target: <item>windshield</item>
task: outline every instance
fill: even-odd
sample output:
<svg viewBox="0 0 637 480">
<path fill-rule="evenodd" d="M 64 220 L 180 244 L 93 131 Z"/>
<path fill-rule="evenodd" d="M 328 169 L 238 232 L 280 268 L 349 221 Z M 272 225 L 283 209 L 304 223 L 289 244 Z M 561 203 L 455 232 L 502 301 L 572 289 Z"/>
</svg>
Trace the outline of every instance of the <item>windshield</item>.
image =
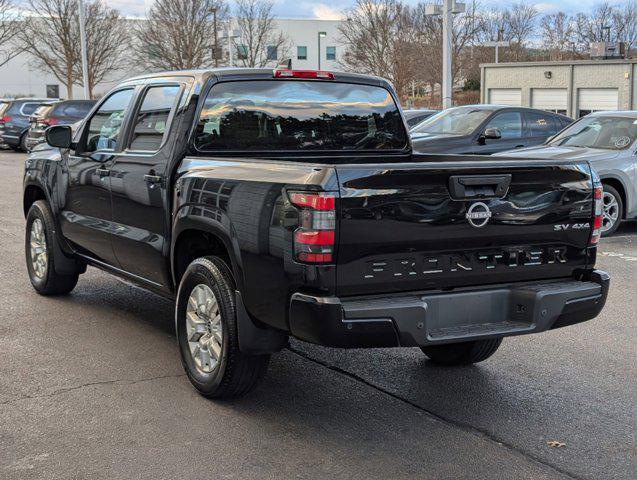
<svg viewBox="0 0 637 480">
<path fill-rule="evenodd" d="M 441 112 L 430 117 L 409 131 L 411 134 L 418 133 L 438 134 L 449 135 L 467 135 L 471 133 L 492 113 L 490 110 L 470 108 L 453 108 Z"/>
<path fill-rule="evenodd" d="M 612 116 L 598 117 L 594 116 L 592 117 L 584 117 L 566 129 L 548 143 L 552 146 L 561 146 L 582 147 L 613 150 L 624 150 L 634 143 L 637 138 L 637 119 L 618 116 Z"/>
<path fill-rule="evenodd" d="M 320 81 L 259 80 L 226 82 L 215 85 L 207 96 L 196 128 L 195 145 L 199 151 L 240 150 L 248 151 L 299 150 L 401 150 L 407 147 L 407 136 L 400 112 L 390 93 L 384 88 L 374 86 Z"/>
</svg>

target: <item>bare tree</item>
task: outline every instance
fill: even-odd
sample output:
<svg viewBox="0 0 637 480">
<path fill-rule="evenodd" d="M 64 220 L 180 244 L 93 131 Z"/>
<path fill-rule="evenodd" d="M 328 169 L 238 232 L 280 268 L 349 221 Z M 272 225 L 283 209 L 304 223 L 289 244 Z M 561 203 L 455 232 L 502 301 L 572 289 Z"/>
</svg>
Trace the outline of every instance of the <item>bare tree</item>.
<svg viewBox="0 0 637 480">
<path fill-rule="evenodd" d="M 339 31 L 346 48 L 346 52 L 341 61 L 342 66 L 349 70 L 381 76 L 390 79 L 402 99 L 406 96 L 409 82 L 413 80 L 419 62 L 416 57 L 415 32 L 411 10 L 397 0 L 357 0 L 353 8 L 347 11 L 347 20 L 339 26 Z"/>
<path fill-rule="evenodd" d="M 4 65 L 22 51 L 19 44 L 18 45 L 15 41 L 16 36 L 22 27 L 22 22 L 14 18 L 13 19 L 12 11 L 15 7 L 11 0 L 0 0 L 0 66 Z"/>
<path fill-rule="evenodd" d="M 624 42 L 626 46 L 626 53 L 630 56 L 632 52 L 637 46 L 637 1 L 632 0 L 622 5 L 620 8 L 616 8 L 613 13 L 613 25 L 617 32 L 618 40 Z"/>
<path fill-rule="evenodd" d="M 66 88 L 68 98 L 73 98 L 73 85 L 76 80 L 76 66 L 79 60 L 77 44 L 79 40 L 78 5 L 76 0 L 29 0 L 30 10 L 36 14 L 28 17 L 23 23 L 18 33 L 18 37 L 22 48 L 33 56 L 35 66 L 52 73 Z"/>
<path fill-rule="evenodd" d="M 556 12 L 556 13 L 544 15 L 540 22 L 542 45 L 548 52 L 550 60 L 564 60 L 575 57 L 575 26 L 572 18 L 563 12 Z"/>
<path fill-rule="evenodd" d="M 268 47 L 277 52 L 277 58 L 286 58 L 289 53 L 289 40 L 285 34 L 278 30 L 275 18 L 272 12 L 273 2 L 266 0 L 237 0 L 236 17 L 237 26 L 240 33 L 240 43 L 234 42 L 238 53 L 237 57 L 244 67 L 265 67 L 269 62 Z"/>
<path fill-rule="evenodd" d="M 576 37 L 580 49 L 587 50 L 592 42 L 613 41 L 617 39 L 617 32 L 613 23 L 615 16 L 615 10 L 609 3 L 603 3 L 598 5 L 592 10 L 590 14 L 580 13 L 576 14 Z"/>
<path fill-rule="evenodd" d="M 226 18 L 228 9 L 224 0 L 157 0 L 150 9 L 146 20 L 138 22 L 135 27 L 135 57 L 142 65 L 154 70 L 179 70 L 205 67 L 214 65 L 217 25 Z"/>
<path fill-rule="evenodd" d="M 507 60 L 519 61 L 528 59 L 528 51 L 527 47 L 537 28 L 538 11 L 534 6 L 523 3 L 518 3 L 512 5 L 509 9 L 490 11 L 483 11 L 480 16 L 482 21 L 482 30 L 480 34 L 481 41 L 492 41 L 501 40 L 510 42 L 510 46 L 506 51 L 505 56 Z"/>
<path fill-rule="evenodd" d="M 121 60 L 124 52 L 130 44 L 129 27 L 129 22 L 121 17 L 119 12 L 104 5 L 100 0 L 96 0 L 86 6 L 86 21 L 85 25 L 87 42 L 88 72 L 88 87 L 89 93 L 92 99 L 94 86 L 103 81 L 108 74 L 122 68 Z M 77 62 L 75 70 L 75 74 L 79 84 L 83 85 L 81 62 Z M 76 45 L 77 49 L 76 56 L 81 57 L 81 48 L 79 40 Z"/>
</svg>

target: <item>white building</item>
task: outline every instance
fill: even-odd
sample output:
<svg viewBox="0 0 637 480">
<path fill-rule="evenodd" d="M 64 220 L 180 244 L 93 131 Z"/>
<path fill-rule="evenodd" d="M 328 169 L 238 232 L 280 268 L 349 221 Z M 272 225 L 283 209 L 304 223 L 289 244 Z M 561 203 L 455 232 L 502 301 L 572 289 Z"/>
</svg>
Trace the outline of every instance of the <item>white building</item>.
<svg viewBox="0 0 637 480">
<path fill-rule="evenodd" d="M 341 21 L 310 19 L 278 19 L 277 24 L 288 40 L 287 51 L 281 52 L 270 49 L 271 59 L 267 65 L 274 67 L 281 61 L 284 54 L 292 60 L 293 69 L 319 69 L 319 62 L 321 70 L 339 70 L 339 60 L 345 50 L 339 40 L 338 26 Z M 48 97 L 52 98 L 59 97 L 65 98 L 67 94 L 64 85 L 51 74 L 35 68 L 33 58 L 24 52 L 0 68 L 0 98 L 20 96 Z M 95 86 L 94 95 L 100 96 L 124 79 L 140 74 L 146 73 L 130 64 L 121 70 L 115 71 L 107 80 Z M 74 86 L 74 98 L 82 98 L 83 94 L 82 86 Z M 238 57 L 240 52 L 234 52 L 234 65 L 241 67 L 242 63 Z M 242 42 L 240 38 L 235 40 L 240 47 Z M 319 42 L 320 44 L 320 61 L 319 58 Z M 225 40 L 219 40 L 222 45 Z M 227 49 L 227 44 L 223 47 Z"/>
</svg>

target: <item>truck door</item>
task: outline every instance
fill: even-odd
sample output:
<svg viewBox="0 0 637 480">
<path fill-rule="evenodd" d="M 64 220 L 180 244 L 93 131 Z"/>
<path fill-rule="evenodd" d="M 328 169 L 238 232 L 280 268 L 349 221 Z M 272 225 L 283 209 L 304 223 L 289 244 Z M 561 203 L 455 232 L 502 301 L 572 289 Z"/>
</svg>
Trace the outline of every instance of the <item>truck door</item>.
<svg viewBox="0 0 637 480">
<path fill-rule="evenodd" d="M 113 229 L 110 192 L 110 172 L 114 157 L 119 148 L 120 132 L 129 112 L 129 108 L 136 88 L 131 86 L 116 91 L 108 96 L 85 124 L 77 149 L 68 154 L 64 166 L 67 170 L 68 184 L 64 191 L 64 204 L 61 210 L 61 227 L 64 237 L 71 241 L 80 253 L 112 266 L 117 266 L 111 243 L 111 233 Z"/>
<path fill-rule="evenodd" d="M 132 116 L 126 147 L 115 156 L 111 179 L 114 230 L 112 239 L 115 255 L 122 269 L 159 287 L 169 287 L 170 277 L 167 260 L 170 245 L 167 237 L 170 227 L 170 211 L 167 207 L 170 193 L 167 188 L 166 170 L 174 147 L 174 139 L 169 139 L 168 133 L 172 126 L 176 111 L 187 86 L 182 82 L 155 81 L 145 86 Z"/>
</svg>

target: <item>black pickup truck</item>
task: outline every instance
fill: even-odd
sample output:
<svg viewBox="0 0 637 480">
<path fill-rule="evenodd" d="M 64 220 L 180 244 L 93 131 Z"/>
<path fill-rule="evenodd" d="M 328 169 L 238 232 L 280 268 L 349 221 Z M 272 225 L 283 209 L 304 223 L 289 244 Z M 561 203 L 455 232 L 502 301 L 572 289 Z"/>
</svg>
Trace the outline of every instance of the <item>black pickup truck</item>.
<svg viewBox="0 0 637 480">
<path fill-rule="evenodd" d="M 505 336 L 540 332 L 592 319 L 603 309 L 609 286 L 609 275 L 594 268 L 601 218 L 601 185 L 587 161 L 533 160 L 413 154 L 395 92 L 385 80 L 369 76 L 313 71 L 250 69 L 222 69 L 166 73 L 130 79 L 111 91 L 93 109 L 74 137 L 69 126 L 52 126 L 46 132 L 48 145 L 27 158 L 24 180 L 27 270 L 34 288 L 43 295 L 71 292 L 89 264 L 174 300 L 176 331 L 184 367 L 195 388 L 208 397 L 233 397 L 249 391 L 266 370 L 270 354 L 286 347 L 289 336 L 332 347 L 418 347 L 434 362 L 449 365 L 475 363 L 492 356 Z"/>
</svg>

